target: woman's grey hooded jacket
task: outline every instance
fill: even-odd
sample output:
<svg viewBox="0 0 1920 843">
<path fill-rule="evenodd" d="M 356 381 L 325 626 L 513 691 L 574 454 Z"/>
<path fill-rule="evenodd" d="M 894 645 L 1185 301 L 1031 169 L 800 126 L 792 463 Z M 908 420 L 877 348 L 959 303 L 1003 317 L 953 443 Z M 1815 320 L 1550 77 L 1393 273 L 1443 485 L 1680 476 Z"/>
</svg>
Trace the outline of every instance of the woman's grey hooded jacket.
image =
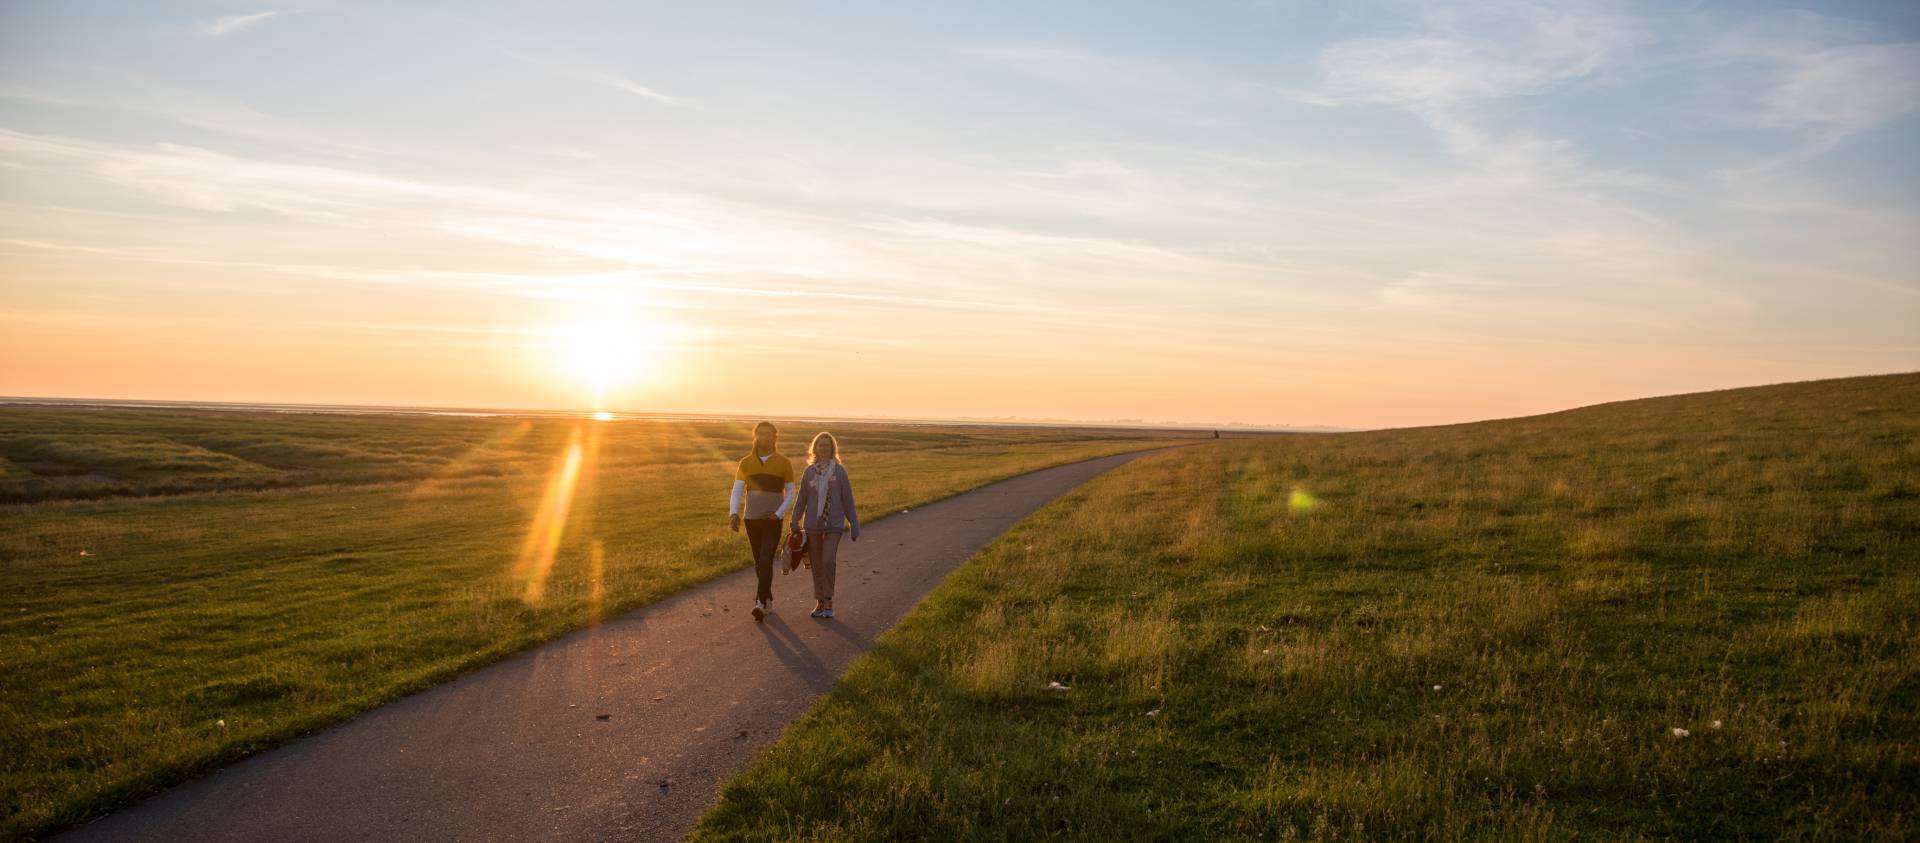
<svg viewBox="0 0 1920 843">
<path fill-rule="evenodd" d="M 823 467 L 819 464 L 809 465 L 798 484 L 798 496 L 791 516 L 793 524 L 808 532 L 846 532 L 849 528 L 858 531 L 859 520 L 848 475 L 843 465 L 836 461 L 830 465 L 833 473 L 829 482 L 829 497 L 824 503 L 821 519 L 815 524 L 813 515 L 816 481 Z"/>
</svg>

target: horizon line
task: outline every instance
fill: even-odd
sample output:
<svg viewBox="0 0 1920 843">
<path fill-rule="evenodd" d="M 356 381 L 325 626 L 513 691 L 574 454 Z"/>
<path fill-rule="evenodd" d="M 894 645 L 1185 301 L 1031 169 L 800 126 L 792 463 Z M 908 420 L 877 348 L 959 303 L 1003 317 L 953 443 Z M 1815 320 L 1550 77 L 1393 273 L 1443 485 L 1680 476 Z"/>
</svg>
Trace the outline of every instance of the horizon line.
<svg viewBox="0 0 1920 843">
<path fill-rule="evenodd" d="M 1209 424 L 1167 421 L 1158 423 L 1135 420 L 1099 420 L 999 417 L 828 416 L 785 413 L 744 414 L 610 410 L 603 411 L 491 407 L 360 404 L 313 402 L 207 401 L 184 399 L 113 398 L 67 396 L 0 396 L 0 406 L 54 406 L 165 409 L 197 409 L 220 412 L 259 409 L 280 412 L 363 414 L 575 418 L 592 420 L 602 411 L 612 416 L 601 421 L 642 420 L 677 420 L 881 423 L 935 425 L 986 425 L 991 426 L 1200 431 L 1216 430 L 1249 433 L 1293 433 L 1354 432 L 1379 428 L 1357 428 L 1236 423 Z"/>
<path fill-rule="evenodd" d="M 1629 402 L 1834 380 L 1920 374 L 1920 368 L 1781 381 L 1622 398 L 1525 414 L 1424 424 L 1370 427 L 1228 423 L 1213 424 L 1178 422 L 1151 423 L 1142 421 L 968 417 L 836 416 L 770 413 L 765 414 L 570 410 L 484 407 L 227 401 L 198 401 L 182 399 L 108 398 L 62 396 L 0 396 L 0 406 L 53 406 L 197 409 L 216 411 L 259 409 L 287 412 L 575 418 L 592 419 L 602 411 L 612 416 L 609 420 L 680 420 L 745 421 L 756 420 L 952 425 L 1202 431 L 1212 430 L 1251 433 L 1350 433 L 1444 427 L 1534 417 Z"/>
</svg>

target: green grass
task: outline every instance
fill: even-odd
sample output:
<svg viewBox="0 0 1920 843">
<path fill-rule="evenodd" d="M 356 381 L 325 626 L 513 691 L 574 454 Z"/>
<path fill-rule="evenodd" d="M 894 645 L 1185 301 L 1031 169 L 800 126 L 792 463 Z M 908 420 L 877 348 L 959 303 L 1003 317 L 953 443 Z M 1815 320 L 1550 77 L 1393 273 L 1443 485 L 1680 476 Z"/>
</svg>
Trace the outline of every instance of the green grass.
<svg viewBox="0 0 1920 843">
<path fill-rule="evenodd" d="M 1621 403 L 1525 419 L 1401 431 L 1289 437 L 1180 450 L 1131 462 L 1040 512 L 971 561 L 889 634 L 757 764 L 730 783 L 699 829 L 699 840 L 1089 839 L 1920 839 L 1920 395 L 1920 374 L 1807 383 Z"/>
<path fill-rule="evenodd" d="M 613 422 L 25 408 L 0 408 L 0 453 L 33 476 L 0 475 L 24 503 L 0 507 L 0 824 L 0 839 L 43 833 L 529 646 L 744 566 L 746 545 L 724 525 L 732 462 L 748 447 L 747 425 L 716 422 Z M 1169 441 L 1165 432 L 836 424 L 866 518 L 871 519 L 1024 471 Z M 577 430 L 586 458 L 549 574 L 518 564 L 535 515 Z M 799 454 L 814 426 L 790 424 L 783 451 Z"/>
</svg>

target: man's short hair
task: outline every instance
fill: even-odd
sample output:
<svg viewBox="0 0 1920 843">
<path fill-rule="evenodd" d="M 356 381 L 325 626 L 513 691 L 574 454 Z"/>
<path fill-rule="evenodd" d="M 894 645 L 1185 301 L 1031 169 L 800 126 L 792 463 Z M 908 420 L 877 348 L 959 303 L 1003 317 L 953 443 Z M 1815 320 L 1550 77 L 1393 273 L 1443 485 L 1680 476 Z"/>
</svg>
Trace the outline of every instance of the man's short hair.
<svg viewBox="0 0 1920 843">
<path fill-rule="evenodd" d="M 754 430 L 756 433 L 763 428 L 767 429 L 777 435 L 777 428 L 771 421 L 760 421 L 754 426 Z"/>
</svg>

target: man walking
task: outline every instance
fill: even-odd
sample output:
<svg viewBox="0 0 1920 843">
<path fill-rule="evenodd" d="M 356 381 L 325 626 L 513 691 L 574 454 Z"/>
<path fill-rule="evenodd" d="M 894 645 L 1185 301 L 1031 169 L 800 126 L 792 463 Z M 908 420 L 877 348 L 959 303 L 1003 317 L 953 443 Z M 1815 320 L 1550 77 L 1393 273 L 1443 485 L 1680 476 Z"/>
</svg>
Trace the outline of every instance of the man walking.
<svg viewBox="0 0 1920 843">
<path fill-rule="evenodd" d="M 795 473 L 789 460 L 777 452 L 777 428 L 771 422 L 761 421 L 754 427 L 753 452 L 740 459 L 729 502 L 730 529 L 738 533 L 744 524 L 754 560 L 757 579 L 757 590 L 752 615 L 757 622 L 762 621 L 772 601 L 771 587 L 774 561 L 781 537 L 783 520 L 789 512 L 795 497 Z"/>
</svg>

